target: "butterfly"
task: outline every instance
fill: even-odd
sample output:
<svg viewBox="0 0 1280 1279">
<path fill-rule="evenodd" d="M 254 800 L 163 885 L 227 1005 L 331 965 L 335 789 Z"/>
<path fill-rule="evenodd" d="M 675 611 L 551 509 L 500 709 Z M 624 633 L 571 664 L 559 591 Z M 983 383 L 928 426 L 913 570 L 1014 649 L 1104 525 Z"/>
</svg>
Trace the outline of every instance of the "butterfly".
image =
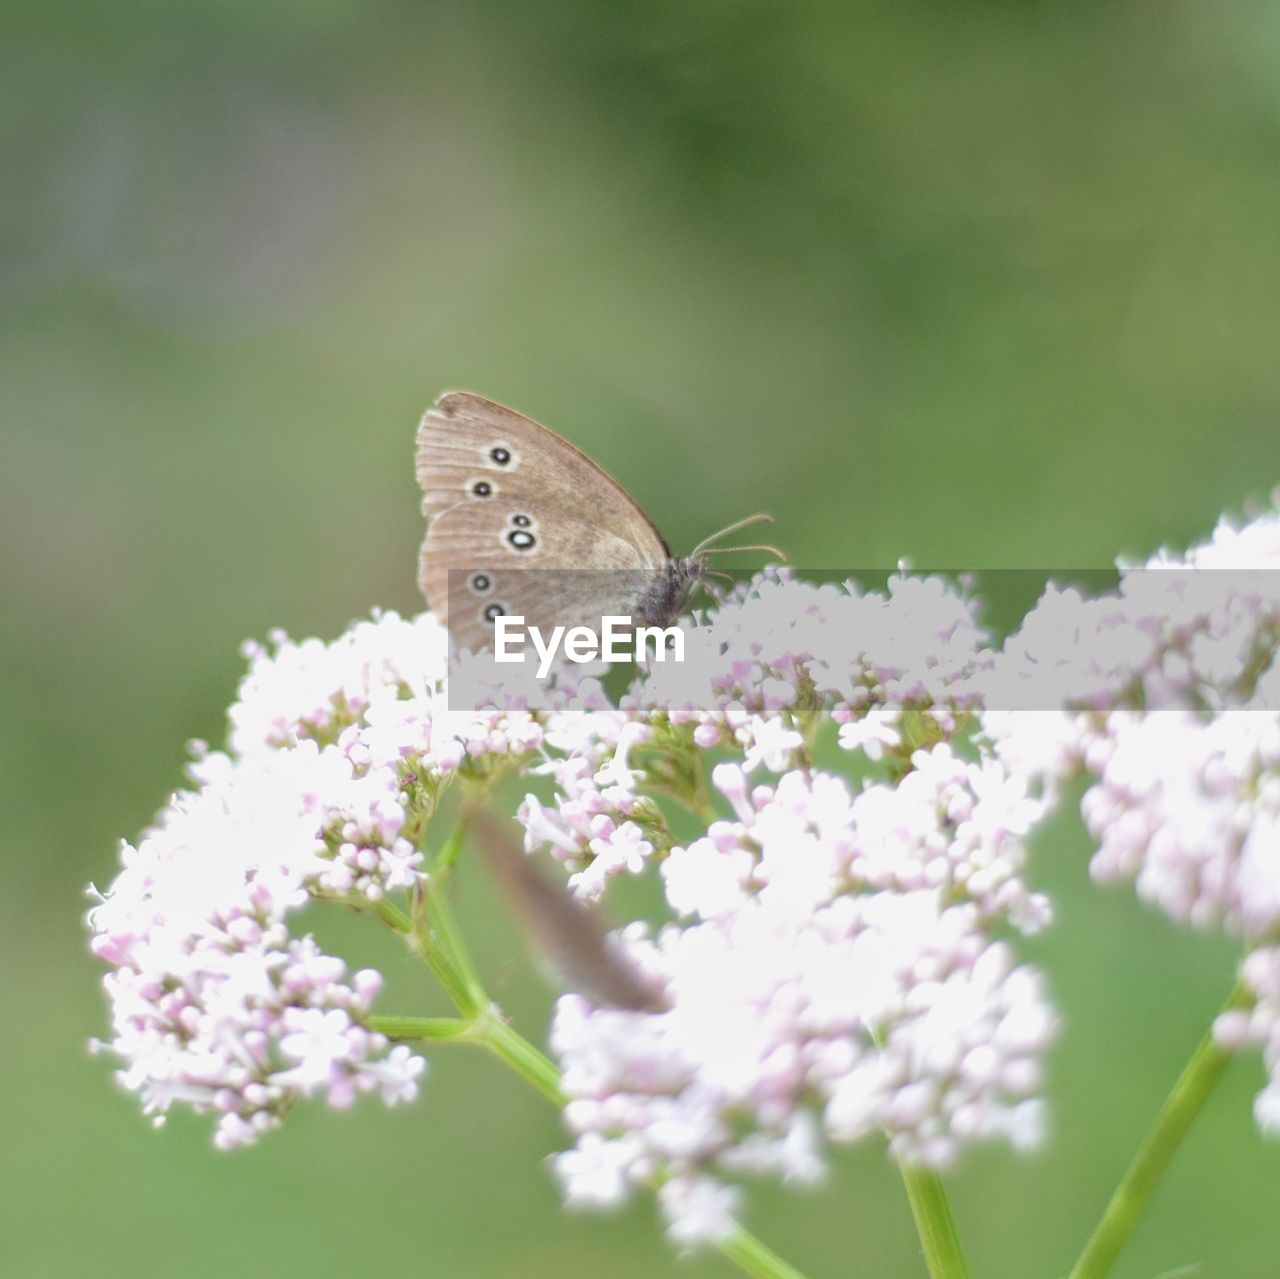
<svg viewBox="0 0 1280 1279">
<path fill-rule="evenodd" d="M 597 630 L 604 615 L 628 616 L 637 624 L 666 627 L 681 610 L 690 593 L 710 574 L 706 556 L 721 550 L 760 550 L 787 558 L 772 546 L 712 547 L 725 534 L 772 518 L 753 514 L 704 539 L 688 556 L 677 556 L 633 498 L 585 453 L 527 416 L 478 395 L 456 391 L 443 394 L 425 414 L 417 432 L 416 469 L 428 531 L 420 553 L 419 583 L 433 612 L 445 622 L 456 647 L 478 652 L 493 647 L 493 619 L 504 614 L 519 615 L 538 628 L 584 624 Z"/>
</svg>

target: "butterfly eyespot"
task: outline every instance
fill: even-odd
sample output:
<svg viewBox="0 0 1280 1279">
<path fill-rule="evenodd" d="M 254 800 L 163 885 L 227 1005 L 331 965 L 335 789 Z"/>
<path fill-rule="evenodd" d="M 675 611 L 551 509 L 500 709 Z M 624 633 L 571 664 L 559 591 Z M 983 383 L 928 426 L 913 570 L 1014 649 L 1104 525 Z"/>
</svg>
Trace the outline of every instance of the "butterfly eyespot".
<svg viewBox="0 0 1280 1279">
<path fill-rule="evenodd" d="M 522 529 L 515 529 L 507 535 L 507 540 L 511 546 L 521 551 L 532 549 L 536 544 L 536 539 L 532 533 Z"/>
<path fill-rule="evenodd" d="M 503 446 L 495 446 L 489 452 L 489 457 L 497 464 L 501 466 L 507 465 L 511 460 L 512 455 L 510 450 Z"/>
<path fill-rule="evenodd" d="M 482 498 L 490 497 L 494 493 L 493 486 L 487 481 L 481 480 L 475 482 L 471 487 L 471 491 L 474 496 Z"/>
<path fill-rule="evenodd" d="M 484 594 L 488 592 L 492 589 L 492 581 L 490 577 L 483 573 L 476 573 L 470 578 L 469 583 L 472 590 L 477 594 Z"/>
<path fill-rule="evenodd" d="M 481 613 L 482 619 L 487 622 L 491 622 L 500 616 L 505 615 L 506 609 L 504 605 L 496 601 L 485 606 Z"/>
<path fill-rule="evenodd" d="M 516 514 L 511 517 L 511 524 L 518 528 L 530 528 L 532 521 L 528 515 L 522 514 Z"/>
</svg>

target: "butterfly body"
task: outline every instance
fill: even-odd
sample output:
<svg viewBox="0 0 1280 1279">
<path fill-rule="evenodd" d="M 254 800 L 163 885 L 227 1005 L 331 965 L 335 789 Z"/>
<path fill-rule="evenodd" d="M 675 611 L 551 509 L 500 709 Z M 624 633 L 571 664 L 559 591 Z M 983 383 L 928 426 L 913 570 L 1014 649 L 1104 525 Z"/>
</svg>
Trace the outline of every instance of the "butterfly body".
<svg viewBox="0 0 1280 1279">
<path fill-rule="evenodd" d="M 637 601 L 638 620 L 648 625 L 665 627 L 677 616 L 692 589 L 700 583 L 706 574 L 706 561 L 701 556 L 679 557 L 669 557 L 659 573 Z"/>
</svg>

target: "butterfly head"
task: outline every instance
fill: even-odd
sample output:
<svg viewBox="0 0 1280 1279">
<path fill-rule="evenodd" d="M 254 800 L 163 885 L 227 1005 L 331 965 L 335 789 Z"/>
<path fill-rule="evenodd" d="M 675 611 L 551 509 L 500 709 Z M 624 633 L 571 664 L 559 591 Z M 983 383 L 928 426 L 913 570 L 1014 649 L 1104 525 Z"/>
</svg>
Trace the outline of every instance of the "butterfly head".
<svg viewBox="0 0 1280 1279">
<path fill-rule="evenodd" d="M 735 551 L 765 551 L 785 562 L 788 557 L 778 548 L 764 544 L 741 546 L 718 546 L 712 545 L 725 535 L 753 524 L 773 522 L 773 517 L 765 514 L 756 514 L 729 525 L 699 543 L 689 555 L 683 557 L 671 556 L 640 602 L 639 610 L 646 624 L 666 626 L 681 612 L 690 595 L 710 576 L 724 577 L 731 581 L 727 574 L 717 573 L 709 568 L 708 557 L 714 554 Z"/>
</svg>

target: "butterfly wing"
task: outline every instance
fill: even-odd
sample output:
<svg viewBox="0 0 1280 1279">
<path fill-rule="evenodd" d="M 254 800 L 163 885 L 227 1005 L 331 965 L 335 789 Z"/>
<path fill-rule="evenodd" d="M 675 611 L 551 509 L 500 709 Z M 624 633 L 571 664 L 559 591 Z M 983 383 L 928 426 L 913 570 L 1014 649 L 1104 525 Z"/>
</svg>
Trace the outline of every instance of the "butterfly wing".
<svg viewBox="0 0 1280 1279">
<path fill-rule="evenodd" d="M 626 613 L 670 558 L 666 543 L 636 503 L 610 476 L 571 444 L 522 414 L 474 394 L 454 392 L 443 395 L 422 419 L 417 438 L 417 473 L 429 527 L 421 552 L 419 582 L 433 611 L 447 623 L 457 645 L 474 649 L 488 646 L 492 636 L 491 608 L 496 604 L 538 626 L 587 624 L 597 626 L 603 613 Z M 468 589 L 466 574 L 476 574 L 484 589 Z"/>
<path fill-rule="evenodd" d="M 457 503 L 432 520 L 421 553 L 420 581 L 432 610 L 446 623 L 457 646 L 477 651 L 492 646 L 494 610 L 521 617 L 546 632 L 555 626 L 586 625 L 598 631 L 604 615 L 631 616 L 658 570 L 632 542 L 577 514 L 538 502 L 493 497 L 490 501 Z"/>
<path fill-rule="evenodd" d="M 429 521 L 460 502 L 484 502 L 496 497 L 535 501 L 551 509 L 587 513 L 595 523 L 634 544 L 646 560 L 660 566 L 671 554 L 664 540 L 635 501 L 607 473 L 573 445 L 526 416 L 480 396 L 462 392 L 446 392 L 424 416 L 417 434 L 417 477 L 424 494 L 423 511 Z"/>
</svg>

